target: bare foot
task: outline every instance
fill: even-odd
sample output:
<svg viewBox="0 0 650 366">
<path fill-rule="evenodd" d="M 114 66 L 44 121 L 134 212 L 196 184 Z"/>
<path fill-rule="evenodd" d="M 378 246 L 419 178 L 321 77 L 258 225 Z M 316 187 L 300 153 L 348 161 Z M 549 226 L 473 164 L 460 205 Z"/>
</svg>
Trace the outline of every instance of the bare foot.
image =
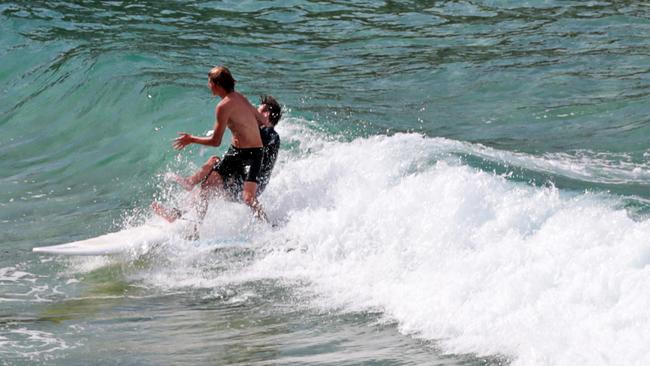
<svg viewBox="0 0 650 366">
<path fill-rule="evenodd" d="M 150 206 L 154 213 L 158 215 L 167 221 L 171 223 L 173 222 L 182 216 L 182 212 L 176 208 L 168 208 L 156 201 L 153 201 Z"/>
</svg>

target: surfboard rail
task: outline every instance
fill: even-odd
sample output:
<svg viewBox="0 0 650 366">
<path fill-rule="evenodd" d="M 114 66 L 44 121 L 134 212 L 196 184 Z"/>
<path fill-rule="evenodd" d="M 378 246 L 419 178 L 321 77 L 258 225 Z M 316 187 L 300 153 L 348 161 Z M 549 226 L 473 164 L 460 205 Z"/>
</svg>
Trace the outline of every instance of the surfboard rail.
<svg viewBox="0 0 650 366">
<path fill-rule="evenodd" d="M 31 250 L 36 253 L 58 255 L 79 256 L 110 255 L 119 254 L 148 245 L 154 245 L 159 244 L 171 238 L 175 235 L 181 234 L 187 228 L 187 224 L 180 223 L 174 224 L 163 223 L 161 224 L 144 224 L 140 226 L 133 227 L 87 239 L 56 245 L 36 247 Z"/>
</svg>

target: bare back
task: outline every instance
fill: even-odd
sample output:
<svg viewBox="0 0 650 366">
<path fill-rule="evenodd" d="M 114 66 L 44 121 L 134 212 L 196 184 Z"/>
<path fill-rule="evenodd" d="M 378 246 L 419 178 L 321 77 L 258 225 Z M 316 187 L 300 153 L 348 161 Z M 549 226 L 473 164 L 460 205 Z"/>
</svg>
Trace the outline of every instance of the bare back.
<svg viewBox="0 0 650 366">
<path fill-rule="evenodd" d="M 234 90 L 224 97 L 217 107 L 217 114 L 223 113 L 227 120 L 227 127 L 231 130 L 233 137 L 232 143 L 235 147 L 242 148 L 255 148 L 263 146 L 257 122 L 257 111 L 243 95 Z"/>
</svg>

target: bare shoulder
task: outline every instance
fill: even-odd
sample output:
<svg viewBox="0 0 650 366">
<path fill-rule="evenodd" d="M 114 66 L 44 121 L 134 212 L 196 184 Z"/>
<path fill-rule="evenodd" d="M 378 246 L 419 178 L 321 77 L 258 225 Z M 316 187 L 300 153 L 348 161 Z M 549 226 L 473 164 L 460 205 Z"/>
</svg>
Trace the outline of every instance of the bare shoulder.
<svg viewBox="0 0 650 366">
<path fill-rule="evenodd" d="M 243 103 L 249 103 L 248 99 L 242 94 L 238 92 L 234 92 L 235 96 L 238 101 L 238 102 Z"/>
<path fill-rule="evenodd" d="M 232 100 L 228 98 L 224 98 L 217 104 L 216 109 L 218 111 L 224 111 L 228 109 L 230 109 L 230 105 L 232 104 Z"/>
</svg>

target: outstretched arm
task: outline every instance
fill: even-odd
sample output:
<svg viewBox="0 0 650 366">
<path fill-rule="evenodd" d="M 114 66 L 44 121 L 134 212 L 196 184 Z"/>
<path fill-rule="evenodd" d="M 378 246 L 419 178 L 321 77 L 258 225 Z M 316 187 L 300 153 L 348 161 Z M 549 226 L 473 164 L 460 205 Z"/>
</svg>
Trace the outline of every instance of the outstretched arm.
<svg viewBox="0 0 650 366">
<path fill-rule="evenodd" d="M 198 144 L 217 147 L 221 144 L 222 139 L 229 117 L 229 111 L 220 104 L 216 109 L 216 118 L 213 135 L 206 137 L 200 137 L 188 134 L 183 132 L 179 132 L 179 137 L 174 140 L 173 147 L 177 150 L 181 150 L 188 145 L 193 143 Z"/>
</svg>

